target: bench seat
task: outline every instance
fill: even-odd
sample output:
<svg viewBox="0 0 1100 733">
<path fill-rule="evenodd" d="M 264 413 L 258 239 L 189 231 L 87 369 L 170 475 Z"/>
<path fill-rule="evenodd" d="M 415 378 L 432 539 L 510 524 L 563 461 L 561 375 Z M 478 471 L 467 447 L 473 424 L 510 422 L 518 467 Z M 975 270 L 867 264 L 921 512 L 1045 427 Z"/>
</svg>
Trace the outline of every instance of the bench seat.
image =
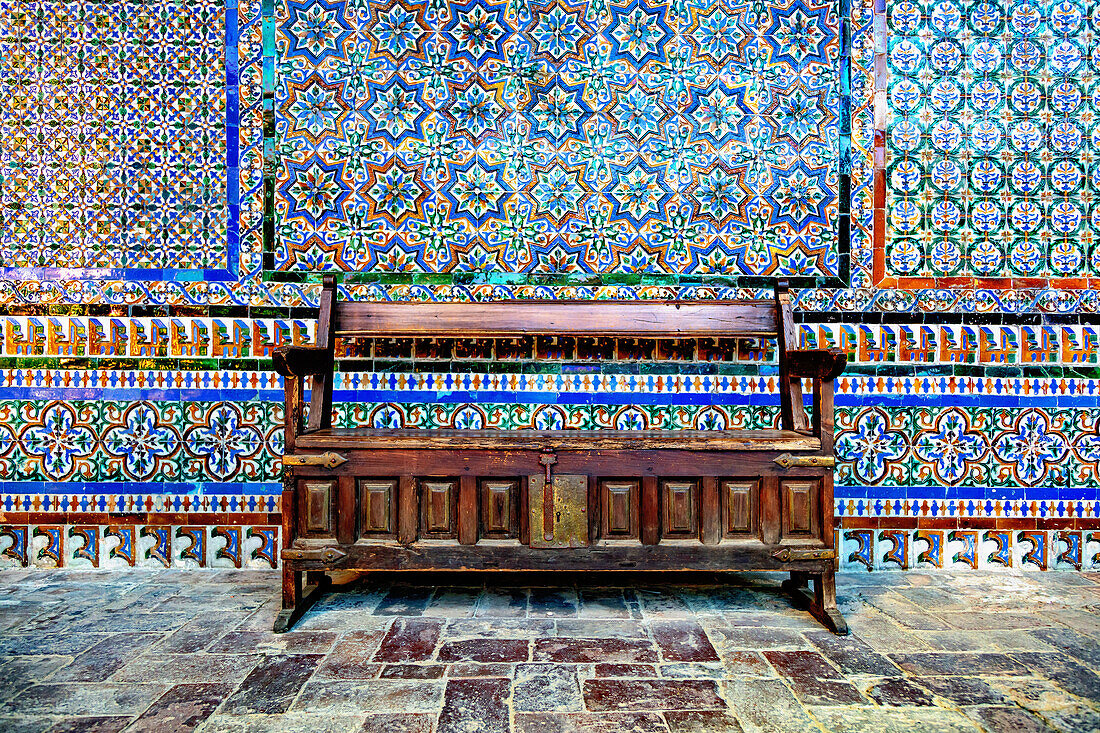
<svg viewBox="0 0 1100 733">
<path fill-rule="evenodd" d="M 555 450 L 626 450 L 655 449 L 728 451 L 821 451 L 821 440 L 816 436 L 791 430 L 730 430 L 714 431 L 692 430 L 576 430 L 542 431 L 529 429 L 513 430 L 405 429 L 334 428 L 298 435 L 296 443 L 300 449 L 410 449 Z"/>
</svg>

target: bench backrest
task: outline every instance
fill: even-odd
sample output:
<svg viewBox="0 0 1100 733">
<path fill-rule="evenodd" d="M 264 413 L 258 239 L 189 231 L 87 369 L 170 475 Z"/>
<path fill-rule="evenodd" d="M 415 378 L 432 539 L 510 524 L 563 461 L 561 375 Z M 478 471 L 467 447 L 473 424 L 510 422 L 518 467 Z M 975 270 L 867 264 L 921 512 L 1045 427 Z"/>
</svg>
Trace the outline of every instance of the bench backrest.
<svg viewBox="0 0 1100 733">
<path fill-rule="evenodd" d="M 779 358 L 782 422 L 785 428 L 805 429 L 800 382 L 789 378 L 785 356 L 787 350 L 798 347 L 786 281 L 777 281 L 774 300 L 675 301 L 495 301 L 490 303 L 374 302 L 338 301 L 335 278 L 326 274 L 320 304 L 316 345 L 331 349 L 337 337 L 407 337 L 444 338 L 515 337 L 530 335 L 676 338 L 741 336 L 776 337 Z M 314 390 L 309 427 L 327 425 L 331 406 L 332 374 L 324 380 L 323 390 Z"/>
</svg>

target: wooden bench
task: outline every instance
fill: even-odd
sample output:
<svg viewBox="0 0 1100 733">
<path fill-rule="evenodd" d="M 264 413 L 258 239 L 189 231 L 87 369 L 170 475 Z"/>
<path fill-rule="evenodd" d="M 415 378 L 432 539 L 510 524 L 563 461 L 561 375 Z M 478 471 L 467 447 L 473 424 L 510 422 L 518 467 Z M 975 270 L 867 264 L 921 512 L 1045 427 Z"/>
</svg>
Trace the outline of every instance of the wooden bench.
<svg viewBox="0 0 1100 733">
<path fill-rule="evenodd" d="M 777 284 L 774 301 L 649 301 L 642 302 L 515 301 L 486 303 L 396 303 L 338 302 L 334 279 L 325 277 L 315 347 L 280 347 L 273 360 L 285 383 L 285 483 L 282 500 L 283 607 L 274 631 L 287 631 L 327 585 L 326 571 L 341 570 L 781 570 L 791 572 L 783 586 L 830 630 L 848 633 L 835 602 L 833 520 L 833 381 L 847 361 L 840 350 L 798 350 L 786 282 Z M 771 430 L 498 430 L 333 428 L 331 424 L 335 340 L 339 337 L 370 338 L 395 337 L 481 339 L 527 336 L 622 337 L 673 339 L 747 336 L 776 338 L 782 425 Z M 803 409 L 802 379 L 813 380 L 812 418 Z M 307 424 L 303 425 L 303 379 L 312 378 Z"/>
</svg>

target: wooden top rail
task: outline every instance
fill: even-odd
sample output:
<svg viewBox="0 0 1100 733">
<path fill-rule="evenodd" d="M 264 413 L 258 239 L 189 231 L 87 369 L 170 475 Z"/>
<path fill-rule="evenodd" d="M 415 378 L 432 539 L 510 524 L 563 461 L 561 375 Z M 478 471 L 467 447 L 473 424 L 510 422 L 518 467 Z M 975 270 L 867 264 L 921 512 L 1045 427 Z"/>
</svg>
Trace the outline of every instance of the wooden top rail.
<svg viewBox="0 0 1100 733">
<path fill-rule="evenodd" d="M 561 336 L 628 336 L 658 338 L 707 337 L 740 335 L 755 336 L 776 336 L 778 328 L 775 304 L 765 301 L 499 301 L 489 303 L 439 303 L 351 302 L 341 301 L 334 309 L 334 336 L 478 337 Z"/>
</svg>

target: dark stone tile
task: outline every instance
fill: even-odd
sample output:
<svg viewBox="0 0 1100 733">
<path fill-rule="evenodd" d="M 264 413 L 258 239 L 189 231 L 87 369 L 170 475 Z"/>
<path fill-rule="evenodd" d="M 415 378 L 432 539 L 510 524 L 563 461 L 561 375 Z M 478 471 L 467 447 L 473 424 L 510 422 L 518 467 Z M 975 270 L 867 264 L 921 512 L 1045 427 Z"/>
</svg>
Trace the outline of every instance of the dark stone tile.
<svg viewBox="0 0 1100 733">
<path fill-rule="evenodd" d="M 71 660 L 64 656 L 20 656 L 14 657 L 0 658 L 0 700 L 8 699 L 36 683 L 49 678 Z"/>
<path fill-rule="evenodd" d="M 868 696 L 880 705 L 899 706 L 927 706 L 933 704 L 932 695 L 925 689 L 902 677 L 887 679 L 872 686 L 868 692 Z"/>
<path fill-rule="evenodd" d="M 221 634 L 223 630 L 235 624 L 228 623 L 224 613 L 216 612 L 199 614 L 162 640 L 157 647 L 158 651 L 186 654 L 200 651 L 206 648 L 212 640 Z"/>
<path fill-rule="evenodd" d="M 186 618 L 179 614 L 167 612 L 153 613 L 135 613 L 128 611 L 104 612 L 85 615 L 81 621 L 69 627 L 69 633 L 93 633 L 147 632 L 169 633 L 183 625 Z"/>
<path fill-rule="evenodd" d="M 542 661 L 584 663 L 594 662 L 609 663 L 651 663 L 659 660 L 651 642 L 647 641 L 611 638 L 581 639 L 552 638 L 536 640 L 533 661 Z"/>
<path fill-rule="evenodd" d="M 424 713 L 422 714 L 371 715 L 367 717 L 358 733 L 431 733 L 436 716 Z"/>
<path fill-rule="evenodd" d="M 572 665 L 544 664 L 524 664 L 517 667 L 513 691 L 513 707 L 516 711 L 531 712 L 559 712 L 582 711 L 583 705 L 576 667 Z"/>
<path fill-rule="evenodd" d="M 812 631 L 804 633 L 805 638 L 821 651 L 823 655 L 839 667 L 845 675 L 862 674 L 878 676 L 892 676 L 900 673 L 898 667 L 857 637 L 853 635 L 841 637 L 827 631 Z"/>
<path fill-rule="evenodd" d="M 385 634 L 383 630 L 370 630 L 349 632 L 340 637 L 317 672 L 317 676 L 351 679 L 361 679 L 375 677 L 381 668 L 381 665 L 370 661 L 377 650 Z"/>
<path fill-rule="evenodd" d="M 502 588 L 488 588 L 478 600 L 475 612 L 475 617 L 500 617 L 521 618 L 526 616 L 528 604 L 528 595 L 526 589 Z"/>
<path fill-rule="evenodd" d="M 13 633 L 0 636 L 0 655 L 11 656 L 50 655 L 65 655 L 76 656 L 110 636 L 106 633 L 83 633 L 51 632 L 28 634 Z"/>
<path fill-rule="evenodd" d="M 744 627 L 745 628 L 716 629 L 710 640 L 720 649 L 741 649 L 756 650 L 772 648 L 806 648 L 808 644 L 802 635 L 794 630 L 784 628 Z"/>
<path fill-rule="evenodd" d="M 151 705 L 127 730 L 136 733 L 169 733 L 193 730 L 204 721 L 233 690 L 233 685 L 217 683 L 201 683 L 197 684 L 180 684 L 173 687 Z"/>
<path fill-rule="evenodd" d="M 890 654 L 889 658 L 903 669 L 915 675 L 946 675 L 973 676 L 977 674 L 1020 675 L 1028 674 L 1027 668 L 1005 654 L 987 653 L 953 653 L 931 652 L 933 653 Z"/>
<path fill-rule="evenodd" d="M 158 654 L 154 652 L 145 654 L 133 660 L 113 675 L 112 681 L 119 682 L 145 681 L 151 679 L 167 684 L 182 684 L 201 680 L 205 682 L 240 682 L 264 658 L 262 654 Z"/>
<path fill-rule="evenodd" d="M 742 733 L 743 728 L 732 714 L 722 711 L 671 711 L 665 713 L 664 716 L 671 733 Z"/>
<path fill-rule="evenodd" d="M 433 592 L 432 588 L 403 586 L 394 586 L 374 610 L 374 615 L 387 616 L 420 616 L 427 606 Z"/>
<path fill-rule="evenodd" d="M 571 591 L 543 588 L 533 588 L 530 593 L 529 606 L 529 614 L 534 617 L 569 617 L 577 615 L 577 604 L 576 595 Z"/>
<path fill-rule="evenodd" d="M 514 671 L 514 665 L 501 663 L 473 663 L 467 662 L 448 665 L 447 678 L 481 678 L 485 677 L 498 678 L 510 678 Z"/>
<path fill-rule="evenodd" d="M 511 663 L 527 661 L 529 652 L 529 642 L 524 639 L 473 639 L 469 640 L 445 642 L 439 649 L 438 659 L 444 662 L 460 662 L 469 661 L 493 663 Z"/>
<path fill-rule="evenodd" d="M 322 661 L 323 655 L 288 655 L 268 657 L 253 669 L 226 703 L 220 712 L 234 715 L 285 712 L 304 685 Z"/>
<path fill-rule="evenodd" d="M 1100 701 L 1100 677 L 1077 660 L 1071 659 L 1060 653 L 1022 652 L 1011 655 L 1023 664 L 1031 673 L 1044 676 L 1066 691 L 1095 702 Z"/>
<path fill-rule="evenodd" d="M 515 717 L 515 733 L 668 733 L 668 728 L 658 713 L 609 713 L 601 714 L 581 713 L 573 714 L 551 713 L 517 713 Z"/>
<path fill-rule="evenodd" d="M 510 733 L 509 711 L 506 702 L 509 692 L 509 683 L 508 679 L 486 678 L 471 679 L 452 679 L 447 683 L 442 710 L 438 719 L 436 733 L 468 733 L 473 730 L 482 733 Z"/>
<path fill-rule="evenodd" d="M 626 619 L 632 618 L 632 610 L 628 605 L 622 591 L 609 591 L 598 589 L 581 589 L 580 594 L 581 603 L 579 613 L 580 618 L 603 618 Z"/>
<path fill-rule="evenodd" d="M 842 679 L 842 675 L 817 652 L 805 651 L 764 651 L 764 655 L 780 674 L 795 680 L 818 679 L 829 679 L 838 680 Z"/>
<path fill-rule="evenodd" d="M 1093 669 L 1100 668 L 1100 644 L 1095 639 L 1071 629 L 1063 628 L 1043 628 L 1030 630 L 1028 634 L 1074 658 L 1080 660 Z"/>
<path fill-rule="evenodd" d="M 1084 705 L 1076 705 L 1071 707 L 1047 711 L 1043 713 L 1053 728 L 1064 731 L 1070 731 L 1074 733 L 1081 731 L 1088 731 L 1093 732 L 1100 731 L 1100 712 Z"/>
<path fill-rule="evenodd" d="M 604 664 L 595 664 L 594 672 L 596 677 L 625 677 L 630 678 L 634 677 L 649 678 L 653 678 L 657 677 L 656 669 L 653 665 L 643 664 Z"/>
<path fill-rule="evenodd" d="M 324 654 L 331 650 L 337 638 L 337 633 L 329 631 L 293 631 L 282 634 L 275 634 L 270 631 L 231 631 L 212 644 L 207 650 L 212 653 L 254 653 L 258 651 L 292 654 Z"/>
<path fill-rule="evenodd" d="M 386 665 L 381 671 L 379 677 L 383 679 L 437 679 L 442 678 L 446 666 L 441 665 L 424 665 L 402 664 L 400 665 Z"/>
<path fill-rule="evenodd" d="M 666 621 L 651 623 L 651 631 L 665 661 L 690 662 L 703 662 L 718 661 L 719 657 L 702 627 L 697 622 L 690 620 Z"/>
<path fill-rule="evenodd" d="M 957 706 L 982 705 L 999 705 L 1007 701 L 1004 695 L 990 687 L 988 683 L 980 679 L 961 677 L 916 677 L 913 681 L 929 690 L 933 694 L 945 699 Z"/>
<path fill-rule="evenodd" d="M 57 722 L 47 729 L 47 733 L 117 733 L 122 730 L 131 722 L 132 718 L 128 716 L 90 716 L 67 718 Z M 9 729 L 0 722 L 0 731 Z"/>
<path fill-rule="evenodd" d="M 398 662 L 419 661 L 430 659 L 439 640 L 444 623 L 443 619 L 427 618 L 399 618 L 394 621 L 374 657 L 375 662 Z"/>
<path fill-rule="evenodd" d="M 980 723 L 983 729 L 989 733 L 1054 733 L 1054 730 L 1039 718 L 1022 708 L 1013 706 L 990 706 L 986 707 L 974 707 L 963 709 L 967 715 Z"/>
<path fill-rule="evenodd" d="M 712 680 L 645 680 L 591 679 L 584 682 L 584 697 L 587 708 L 591 711 L 613 711 L 626 709 L 644 711 L 726 709 L 726 704 L 718 695 L 717 684 Z"/>
</svg>

